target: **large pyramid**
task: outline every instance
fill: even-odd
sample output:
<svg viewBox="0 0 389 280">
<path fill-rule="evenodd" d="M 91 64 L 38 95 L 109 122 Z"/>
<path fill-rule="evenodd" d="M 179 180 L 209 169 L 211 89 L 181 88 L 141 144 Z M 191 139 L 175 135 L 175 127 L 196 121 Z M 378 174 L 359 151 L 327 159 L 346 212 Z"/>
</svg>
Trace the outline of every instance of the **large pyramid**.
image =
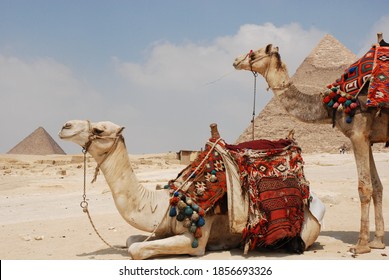
<svg viewBox="0 0 389 280">
<path fill-rule="evenodd" d="M 61 154 L 67 154 L 63 150 L 47 132 L 44 128 L 40 127 L 38 128 L 9 151 L 8 154 L 16 154 L 37 155 Z"/>
<path fill-rule="evenodd" d="M 340 147 L 345 144 L 348 148 L 351 146 L 349 140 L 338 130 L 327 124 L 315 124 L 305 123 L 298 120 L 291 116 L 278 104 L 277 100 L 273 97 L 258 116 L 255 119 L 255 126 L 254 131 L 255 139 L 274 139 L 285 138 L 288 134 L 290 130 L 294 129 L 296 141 L 302 148 L 304 153 L 338 152 Z M 316 94 L 322 92 L 326 86 L 336 80 L 344 71 L 347 67 L 359 58 L 349 50 L 331 35 L 325 35 L 299 67 L 291 78 L 294 83 L 302 92 Z M 238 139 L 236 143 L 252 140 L 252 125 L 250 124 Z"/>
</svg>

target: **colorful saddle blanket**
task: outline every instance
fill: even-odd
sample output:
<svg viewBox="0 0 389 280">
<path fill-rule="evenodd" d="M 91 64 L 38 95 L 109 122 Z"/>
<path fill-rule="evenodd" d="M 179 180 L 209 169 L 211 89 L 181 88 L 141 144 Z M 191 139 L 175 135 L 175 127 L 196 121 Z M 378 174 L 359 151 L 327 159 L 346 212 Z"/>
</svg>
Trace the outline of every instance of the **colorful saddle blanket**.
<svg viewBox="0 0 389 280">
<path fill-rule="evenodd" d="M 346 121 L 351 124 L 352 118 L 360 104 L 357 98 L 364 85 L 368 83 L 367 99 L 366 106 L 382 108 L 384 107 L 389 108 L 389 47 L 385 46 L 374 45 L 363 57 L 354 63 L 333 83 L 327 86 L 329 90 L 324 93 L 323 101 L 329 108 L 333 108 L 335 110 L 343 110 L 346 115 Z"/>
<path fill-rule="evenodd" d="M 367 106 L 376 107 L 389 107 L 389 47 L 377 47 L 374 64 L 374 68 L 372 72 L 372 76 L 369 87 L 368 94 Z"/>
<path fill-rule="evenodd" d="M 261 140 L 248 142 L 237 145 L 228 145 L 222 140 L 210 139 L 204 150 L 195 161 L 181 172 L 176 179 L 169 182 L 167 186 L 172 192 L 170 215 L 180 221 L 194 234 L 195 239 L 191 247 L 196 247 L 201 236 L 201 228 L 205 223 L 204 217 L 206 213 L 225 214 L 227 210 L 225 195 L 227 191 L 226 166 L 220 153 L 215 149 L 215 145 L 219 145 L 234 159 L 239 169 L 242 192 L 242 195 L 249 195 L 249 209 L 247 227 L 242 231 L 244 243 L 251 243 L 250 247 L 273 245 L 278 241 L 294 237 L 300 234 L 301 229 L 304 218 L 304 205 L 303 200 L 309 198 L 309 186 L 303 174 L 303 162 L 299 146 L 288 140 L 271 141 Z"/>
<path fill-rule="evenodd" d="M 304 163 L 301 154 L 301 149 L 294 143 L 288 140 L 270 141 L 265 140 L 261 142 L 269 147 L 269 141 L 274 148 L 269 149 L 255 150 L 243 148 L 236 146 L 228 146 L 237 162 L 240 169 L 242 188 L 249 194 L 249 218 L 246 228 L 243 232 L 243 239 L 250 249 L 265 246 L 274 245 L 281 241 L 285 242 L 290 239 L 300 234 L 304 218 L 304 200 L 309 198 L 309 184 L 306 180 L 304 175 L 303 168 Z"/>
</svg>

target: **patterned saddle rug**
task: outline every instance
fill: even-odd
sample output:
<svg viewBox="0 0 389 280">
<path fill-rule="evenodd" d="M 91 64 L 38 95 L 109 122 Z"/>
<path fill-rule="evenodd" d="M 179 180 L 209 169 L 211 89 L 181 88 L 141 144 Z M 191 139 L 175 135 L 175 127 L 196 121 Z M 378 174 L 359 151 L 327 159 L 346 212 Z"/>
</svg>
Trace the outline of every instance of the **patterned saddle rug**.
<svg viewBox="0 0 389 280">
<path fill-rule="evenodd" d="M 324 93 L 323 101 L 327 106 L 336 110 L 344 110 L 344 112 L 347 116 L 347 123 L 351 122 L 357 108 L 360 104 L 357 98 L 364 85 L 368 84 L 367 99 L 366 106 L 370 107 L 389 108 L 389 47 L 387 46 L 373 45 L 369 51 L 361 58 L 347 68 L 340 78 L 333 83 L 327 86 L 329 90 Z"/>
<path fill-rule="evenodd" d="M 288 140 L 271 141 L 261 140 L 244 143 L 237 145 L 227 145 L 223 140 L 211 138 L 204 150 L 193 163 L 183 170 L 175 180 L 171 180 L 165 188 L 170 188 L 173 196 L 170 201 L 171 206 L 169 216 L 174 217 L 192 232 L 195 238 L 192 247 L 198 247 L 198 238 L 202 236 L 201 227 L 206 223 L 204 218 L 207 213 L 218 214 L 226 214 L 228 208 L 226 194 L 227 190 L 226 165 L 221 154 L 220 149 L 234 160 L 239 169 L 240 185 L 232 188 L 241 188 L 241 196 L 248 196 L 248 204 L 247 223 L 242 232 L 243 242 L 250 245 L 250 249 L 260 246 L 273 245 L 281 240 L 287 240 L 299 235 L 304 218 L 304 199 L 309 198 L 309 186 L 303 174 L 303 162 L 299 147 L 294 143 Z"/>
</svg>

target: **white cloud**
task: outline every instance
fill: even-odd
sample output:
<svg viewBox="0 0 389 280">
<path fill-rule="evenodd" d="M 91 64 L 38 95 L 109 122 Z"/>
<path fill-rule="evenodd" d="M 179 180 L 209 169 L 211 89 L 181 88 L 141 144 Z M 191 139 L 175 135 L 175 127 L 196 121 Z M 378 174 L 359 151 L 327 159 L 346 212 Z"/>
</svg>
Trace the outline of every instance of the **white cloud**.
<svg viewBox="0 0 389 280">
<path fill-rule="evenodd" d="M 84 82 L 77 79 L 69 68 L 49 58 L 38 58 L 31 61 L 27 61 L 13 56 L 5 56 L 0 54 L 0 90 L 1 94 L 0 117 L 0 126 L 4 134 L 0 148 L 2 152 L 6 152 L 39 126 L 43 126 L 55 138 L 57 132 L 62 124 L 70 118 L 84 118 L 93 111 L 93 107 L 100 103 L 100 96 Z"/>
<path fill-rule="evenodd" d="M 160 42 L 150 47 L 142 63 L 137 63 L 129 61 L 121 61 L 119 57 L 114 59 L 117 71 L 122 78 L 127 82 L 128 102 L 137 104 L 145 109 L 144 113 L 137 117 L 146 125 L 153 125 L 158 126 L 157 133 L 147 133 L 152 139 L 158 138 L 158 145 L 167 149 L 171 147 L 180 147 L 181 143 L 186 143 L 185 148 L 198 148 L 198 144 L 202 144 L 208 136 L 208 125 L 212 122 L 218 122 L 224 138 L 233 143 L 249 124 L 252 111 L 253 78 L 251 73 L 242 71 L 234 71 L 232 64 L 236 57 L 252 49 L 260 48 L 272 43 L 279 46 L 283 60 L 287 63 L 292 75 L 296 69 L 324 35 L 322 31 L 314 29 L 305 30 L 299 25 L 295 23 L 279 27 L 269 23 L 263 25 L 246 24 L 242 26 L 236 34 L 229 36 L 221 36 L 210 42 L 187 42 L 180 44 L 174 44 L 170 42 Z M 264 90 L 267 86 L 262 77 L 258 77 L 258 84 L 257 113 L 265 106 L 272 96 Z M 165 135 L 159 139 L 160 134 Z M 153 139 L 148 144 L 152 145 Z"/>
<path fill-rule="evenodd" d="M 174 44 L 170 42 L 155 42 L 150 46 L 141 63 L 130 61 L 121 61 L 120 57 L 115 57 L 112 61 L 118 76 L 109 82 L 116 91 L 104 93 L 93 88 L 91 84 L 76 76 L 70 68 L 52 58 L 23 59 L 13 56 L 0 55 L 0 125 L 8 140 L 2 139 L 0 151 L 5 152 L 40 125 L 44 126 L 54 138 L 62 123 L 70 119 L 110 120 L 127 127 L 125 134 L 130 153 L 159 152 L 172 150 L 201 148 L 209 135 L 208 125 L 213 122 L 217 122 L 223 137 L 229 142 L 234 142 L 250 122 L 252 110 L 253 75 L 248 72 L 234 70 L 232 64 L 236 57 L 252 49 L 260 48 L 270 43 L 278 45 L 283 59 L 287 64 L 292 74 L 299 65 L 324 35 L 322 31 L 314 29 L 305 30 L 299 25 L 294 23 L 278 27 L 270 23 L 262 25 L 247 24 L 240 27 L 236 34 L 218 37 L 208 42 L 184 42 L 180 44 Z M 273 95 L 265 91 L 266 85 L 262 77 L 258 77 L 257 115 Z M 75 147 L 58 140 L 60 145 L 72 152 L 78 152 Z"/>
<path fill-rule="evenodd" d="M 358 51 L 358 56 L 362 56 L 363 55 L 369 50 L 372 45 L 373 44 L 377 43 L 377 35 L 375 35 L 379 32 L 383 32 L 383 37 L 386 42 L 389 42 L 389 15 L 379 18 L 372 27 L 370 31 L 362 42 L 362 46 L 359 52 Z"/>
</svg>

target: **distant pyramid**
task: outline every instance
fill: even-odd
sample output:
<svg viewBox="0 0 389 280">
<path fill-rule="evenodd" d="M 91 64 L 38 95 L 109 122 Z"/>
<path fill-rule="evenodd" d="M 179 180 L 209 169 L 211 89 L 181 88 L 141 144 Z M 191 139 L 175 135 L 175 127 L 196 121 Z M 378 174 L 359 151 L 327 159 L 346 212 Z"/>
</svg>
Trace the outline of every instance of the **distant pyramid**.
<svg viewBox="0 0 389 280">
<path fill-rule="evenodd" d="M 285 138 L 288 134 L 290 130 L 295 129 L 295 139 L 301 147 L 304 153 L 323 152 L 337 152 L 339 148 L 343 145 L 350 147 L 350 142 L 340 131 L 327 124 L 311 124 L 302 122 L 289 115 L 277 101 L 274 96 L 255 119 L 255 126 L 254 131 L 255 139 L 276 139 Z M 347 67 L 359 58 L 349 50 L 331 35 L 325 35 L 299 67 L 291 78 L 294 83 L 302 92 L 316 94 L 324 91 L 326 85 L 335 81 L 344 71 Z M 252 140 L 252 126 L 251 123 L 235 142 L 239 143 Z"/>
<path fill-rule="evenodd" d="M 8 154 L 15 154 L 38 155 L 61 154 L 67 154 L 63 150 L 55 141 L 46 131 L 43 127 L 39 127 L 33 132 L 8 152 Z"/>
</svg>

